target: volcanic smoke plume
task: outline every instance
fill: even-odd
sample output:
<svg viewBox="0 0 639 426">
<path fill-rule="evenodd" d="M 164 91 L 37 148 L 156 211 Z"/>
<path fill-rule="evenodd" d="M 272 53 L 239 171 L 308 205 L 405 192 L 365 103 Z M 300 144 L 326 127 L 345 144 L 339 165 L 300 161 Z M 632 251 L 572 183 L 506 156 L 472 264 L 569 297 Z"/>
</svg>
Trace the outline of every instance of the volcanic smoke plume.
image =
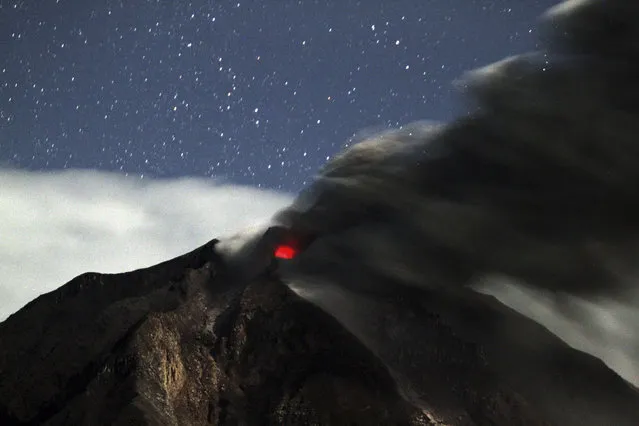
<svg viewBox="0 0 639 426">
<path fill-rule="evenodd" d="M 373 136 L 353 146 L 324 167 L 314 184 L 289 207 L 275 216 L 274 223 L 302 235 L 314 235 L 316 241 L 282 270 L 283 277 L 320 305 L 328 290 L 320 283 L 330 283 L 347 298 L 385 299 L 398 293 L 400 287 L 461 294 L 472 288 L 490 293 L 549 327 L 574 346 L 598 355 L 636 384 L 639 374 L 633 354 L 639 353 L 636 328 L 638 316 L 635 309 L 639 239 L 639 143 L 639 2 L 629 0 L 564 1 L 543 18 L 544 41 L 542 50 L 508 59 L 469 73 L 458 84 L 471 100 L 472 112 L 447 124 L 419 122 Z M 337 310 L 338 302 L 324 303 L 327 310 Z M 352 309 L 353 304 L 346 303 L 342 310 Z"/>
</svg>

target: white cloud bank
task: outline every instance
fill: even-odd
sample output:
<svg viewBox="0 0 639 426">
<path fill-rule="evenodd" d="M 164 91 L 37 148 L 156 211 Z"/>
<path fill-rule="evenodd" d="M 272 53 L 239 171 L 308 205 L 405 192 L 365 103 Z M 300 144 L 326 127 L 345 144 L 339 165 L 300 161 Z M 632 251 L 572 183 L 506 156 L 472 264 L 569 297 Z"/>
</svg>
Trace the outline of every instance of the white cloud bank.
<svg viewBox="0 0 639 426">
<path fill-rule="evenodd" d="M 116 273 L 151 266 L 189 251 L 216 237 L 229 235 L 247 227 L 266 221 L 278 210 L 291 202 L 292 196 L 288 194 L 194 178 L 152 180 L 88 170 L 73 170 L 51 173 L 5 170 L 0 169 L 0 322 L 38 295 L 51 291 L 84 272 Z"/>
</svg>

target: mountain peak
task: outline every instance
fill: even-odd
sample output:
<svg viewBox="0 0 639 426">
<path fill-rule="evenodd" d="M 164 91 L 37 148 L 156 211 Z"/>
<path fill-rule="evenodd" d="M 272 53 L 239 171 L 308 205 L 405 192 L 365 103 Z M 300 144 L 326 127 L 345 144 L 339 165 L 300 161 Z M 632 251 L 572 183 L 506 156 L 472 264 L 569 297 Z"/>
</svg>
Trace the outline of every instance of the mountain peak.
<svg viewBox="0 0 639 426">
<path fill-rule="evenodd" d="M 622 416 L 614 425 L 635 425 L 639 420 L 639 394 L 597 359 L 572 349 L 538 325 L 482 295 L 473 295 L 472 306 L 456 298 L 443 314 L 444 299 L 401 310 L 414 312 L 426 326 L 410 346 L 395 337 L 397 356 L 409 364 L 419 358 L 420 375 L 412 378 L 411 392 L 402 383 L 402 372 L 388 368 L 377 355 L 335 319 L 268 274 L 256 277 L 245 287 L 232 286 L 223 261 L 215 252 L 215 240 L 194 251 L 153 267 L 122 274 L 83 274 L 53 292 L 43 295 L 0 324 L 0 418 L 2 425 L 124 424 L 173 425 L 244 424 L 338 424 L 475 425 L 603 424 L 581 419 L 583 412 L 572 412 L 564 405 L 550 409 L 541 396 L 539 383 L 561 382 L 571 391 L 570 404 L 582 410 L 589 403 L 608 409 L 606 416 Z M 509 347 L 501 347 L 501 339 L 517 330 L 503 331 L 494 321 L 505 321 L 532 340 L 544 336 L 543 354 L 521 346 L 521 339 Z M 394 324 L 394 337 L 411 332 L 409 320 L 388 317 L 394 313 L 380 309 L 378 314 Z M 508 364 L 508 358 L 526 349 L 531 355 Z M 527 371 L 542 379 L 527 383 Z"/>
</svg>

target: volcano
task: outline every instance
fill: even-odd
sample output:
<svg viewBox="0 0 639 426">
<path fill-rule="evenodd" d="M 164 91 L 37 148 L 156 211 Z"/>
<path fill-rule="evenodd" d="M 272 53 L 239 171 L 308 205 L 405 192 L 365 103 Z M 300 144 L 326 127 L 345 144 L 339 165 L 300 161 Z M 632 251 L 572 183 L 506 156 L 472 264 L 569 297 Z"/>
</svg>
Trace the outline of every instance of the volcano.
<svg viewBox="0 0 639 426">
<path fill-rule="evenodd" d="M 639 424 L 639 392 L 596 358 L 572 349 L 539 325 L 481 294 L 470 294 L 468 299 L 435 300 L 413 309 L 427 326 L 411 336 L 415 344 L 396 347 L 398 357 L 408 360 L 420 358 L 419 373 L 411 378 L 413 394 L 406 393 L 401 377 L 383 363 L 379 357 L 335 319 L 266 272 L 244 286 L 234 286 L 212 241 L 192 252 L 153 267 L 120 274 L 85 273 L 48 294 L 43 294 L 0 324 L 0 423 L 4 425 L 326 425 L 330 424 L 379 425 L 634 425 Z M 411 333 L 410 321 L 387 317 L 396 334 Z M 504 346 L 501 339 L 514 335 L 525 336 Z M 447 303 L 448 314 L 441 313 Z"/>
</svg>

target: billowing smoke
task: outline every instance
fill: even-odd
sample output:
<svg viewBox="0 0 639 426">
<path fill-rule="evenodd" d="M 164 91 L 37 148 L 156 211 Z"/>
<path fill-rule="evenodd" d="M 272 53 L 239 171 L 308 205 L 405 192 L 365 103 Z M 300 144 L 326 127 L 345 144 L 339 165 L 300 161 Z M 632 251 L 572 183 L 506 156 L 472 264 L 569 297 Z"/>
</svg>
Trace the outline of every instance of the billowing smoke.
<svg viewBox="0 0 639 426">
<path fill-rule="evenodd" d="M 639 2 L 632 0 L 565 1 L 547 14 L 542 25 L 546 32 L 543 50 L 507 59 L 466 75 L 458 84 L 471 98 L 473 112 L 448 124 L 416 123 L 371 137 L 338 156 L 322 170 L 314 184 L 289 207 L 276 216 L 273 222 L 300 234 L 317 236 L 313 244 L 281 272 L 297 291 L 337 315 L 352 317 L 339 311 L 335 289 L 372 301 L 398 293 L 400 287 L 439 292 L 472 288 L 496 295 L 499 299 L 550 328 L 570 344 L 601 357 L 627 379 L 639 384 L 637 310 L 639 243 L 639 143 Z M 321 284 L 331 283 L 331 302 Z"/>
</svg>

